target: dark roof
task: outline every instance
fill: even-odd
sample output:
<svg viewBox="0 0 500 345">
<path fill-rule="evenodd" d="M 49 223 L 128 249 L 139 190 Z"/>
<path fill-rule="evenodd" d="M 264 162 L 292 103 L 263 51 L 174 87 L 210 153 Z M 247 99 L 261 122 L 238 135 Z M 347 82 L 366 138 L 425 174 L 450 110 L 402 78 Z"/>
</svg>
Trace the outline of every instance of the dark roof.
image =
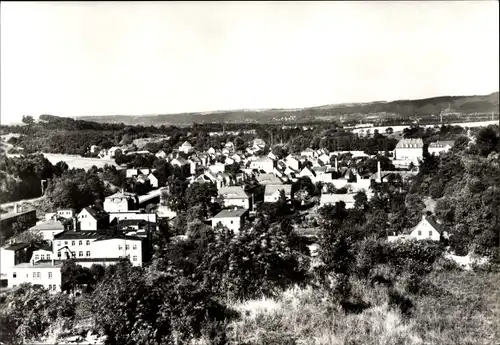
<svg viewBox="0 0 500 345">
<path fill-rule="evenodd" d="M 95 242 L 100 241 L 115 239 L 135 240 L 141 241 L 145 238 L 139 236 L 135 236 L 122 234 L 117 234 L 115 235 L 103 235 L 97 239 L 96 240 Z"/>
<path fill-rule="evenodd" d="M 89 207 L 85 207 L 84 210 L 86 210 L 91 216 L 97 220 L 101 219 L 109 215 L 108 214 L 108 213 L 104 211 L 96 210 L 93 208 Z"/>
<path fill-rule="evenodd" d="M 60 240 L 67 239 L 81 239 L 96 238 L 100 236 L 100 235 L 97 231 L 93 230 L 89 231 L 90 230 L 83 230 L 79 231 L 69 230 L 71 231 L 67 231 L 57 234 L 54 235 L 54 239 Z"/>
<path fill-rule="evenodd" d="M 31 245 L 28 243 L 24 243 L 20 242 L 22 243 L 15 243 L 9 246 L 4 248 L 6 250 L 10 250 L 15 251 L 29 247 Z"/>
<path fill-rule="evenodd" d="M 36 250 L 41 250 L 52 251 L 52 247 L 48 244 L 41 244 L 43 245 L 38 245 L 36 246 Z"/>
</svg>

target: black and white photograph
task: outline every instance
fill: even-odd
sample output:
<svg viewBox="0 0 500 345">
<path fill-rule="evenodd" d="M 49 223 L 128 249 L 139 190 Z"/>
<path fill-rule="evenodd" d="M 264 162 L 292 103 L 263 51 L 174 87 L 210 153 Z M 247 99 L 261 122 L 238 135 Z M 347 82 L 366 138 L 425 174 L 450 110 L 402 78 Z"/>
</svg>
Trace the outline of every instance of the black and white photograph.
<svg viewBox="0 0 500 345">
<path fill-rule="evenodd" d="M 0 14 L 0 345 L 500 345 L 500 232 L 499 1 L 490 0 L 459 1 L 1 1 Z"/>
</svg>

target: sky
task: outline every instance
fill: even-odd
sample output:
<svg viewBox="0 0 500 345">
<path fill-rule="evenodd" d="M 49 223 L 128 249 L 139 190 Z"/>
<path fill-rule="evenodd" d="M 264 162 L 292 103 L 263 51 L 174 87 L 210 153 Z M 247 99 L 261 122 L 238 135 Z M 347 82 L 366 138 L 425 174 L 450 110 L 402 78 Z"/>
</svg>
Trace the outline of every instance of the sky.
<svg viewBox="0 0 500 345">
<path fill-rule="evenodd" d="M 0 119 L 2 123 L 17 122 L 25 115 L 49 114 L 63 116 L 120 114 L 125 115 L 158 114 L 237 109 L 294 108 L 329 104 L 431 97 L 443 95 L 488 94 L 499 90 L 499 2 L 484 1 L 339 2 L 21 2 L 1 2 Z"/>
</svg>

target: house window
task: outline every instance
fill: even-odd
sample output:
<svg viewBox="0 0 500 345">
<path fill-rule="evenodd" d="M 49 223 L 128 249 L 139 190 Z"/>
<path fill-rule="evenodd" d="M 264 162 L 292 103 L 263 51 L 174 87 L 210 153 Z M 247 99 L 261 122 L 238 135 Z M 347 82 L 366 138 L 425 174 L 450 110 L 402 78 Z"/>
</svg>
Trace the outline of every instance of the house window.
<svg viewBox="0 0 500 345">
<path fill-rule="evenodd" d="M 52 285 L 49 285 L 48 288 L 49 291 L 53 290 L 52 289 Z"/>
<path fill-rule="evenodd" d="M 90 256 L 90 251 L 87 251 L 86 253 L 86 257 L 90 257 L 91 255 Z"/>
<path fill-rule="evenodd" d="M 36 278 L 37 276 L 36 272 L 33 272 L 33 278 Z"/>
<path fill-rule="evenodd" d="M 75 241 L 72 241 L 72 246 L 75 246 Z"/>
<path fill-rule="evenodd" d="M 41 254 L 43 255 L 40 255 L 40 260 L 45 260 L 45 255 Z"/>
<path fill-rule="evenodd" d="M 68 245 L 68 241 L 64 241 L 64 245 L 68 246 L 66 245 Z"/>
<path fill-rule="evenodd" d="M 418 234 L 419 237 L 420 235 L 421 237 L 422 233 L 419 229 Z"/>
<path fill-rule="evenodd" d="M 13 272 L 13 278 L 16 278 L 17 276 L 16 272 Z"/>
<path fill-rule="evenodd" d="M 118 249 L 121 250 L 122 250 L 122 246 L 120 245 L 118 245 Z"/>
<path fill-rule="evenodd" d="M 61 244 L 61 241 L 57 241 L 57 246 L 61 246 L 62 242 Z"/>
<path fill-rule="evenodd" d="M 129 245 L 126 245 L 126 250 L 129 250 Z"/>
<path fill-rule="evenodd" d="M 86 243 L 86 245 L 90 245 L 90 240 L 87 240 Z"/>
<path fill-rule="evenodd" d="M 58 258 L 61 258 L 61 252 L 58 252 Z"/>
<path fill-rule="evenodd" d="M 83 257 L 83 251 L 79 251 L 79 257 Z"/>
<path fill-rule="evenodd" d="M 81 239 L 79 242 L 80 247 L 82 244 L 83 246 L 83 241 Z"/>
<path fill-rule="evenodd" d="M 137 249 L 137 245 L 135 243 L 133 246 L 134 251 L 135 250 Z"/>
<path fill-rule="evenodd" d="M 41 272 L 37 272 L 37 277 L 38 279 L 41 278 Z"/>
<path fill-rule="evenodd" d="M 233 224 L 233 220 L 232 221 L 231 219 L 230 224 Z"/>
<path fill-rule="evenodd" d="M 133 261 L 137 261 L 137 256 L 133 256 Z"/>
<path fill-rule="evenodd" d="M 429 231 L 429 237 L 432 237 L 432 231 Z"/>
<path fill-rule="evenodd" d="M 56 285 L 52 285 L 52 288 L 55 292 L 56 288 Z"/>
<path fill-rule="evenodd" d="M 35 255 L 35 260 L 39 260 L 39 255 Z"/>
<path fill-rule="evenodd" d="M 52 272 L 48 272 L 48 278 L 51 279 L 52 279 Z"/>
</svg>

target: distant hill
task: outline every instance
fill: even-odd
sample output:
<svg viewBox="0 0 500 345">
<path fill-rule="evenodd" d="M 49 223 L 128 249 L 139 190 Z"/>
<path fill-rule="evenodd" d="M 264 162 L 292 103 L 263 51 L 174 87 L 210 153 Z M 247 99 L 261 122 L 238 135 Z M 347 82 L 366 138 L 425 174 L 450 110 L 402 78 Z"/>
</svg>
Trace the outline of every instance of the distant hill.
<svg viewBox="0 0 500 345">
<path fill-rule="evenodd" d="M 476 96 L 447 96 L 413 100 L 401 100 L 386 102 L 382 101 L 365 103 L 328 105 L 298 109 L 234 110 L 175 114 L 131 116 L 127 115 L 93 116 L 82 116 L 78 119 L 103 123 L 123 123 L 127 125 L 140 125 L 147 126 L 174 125 L 181 126 L 196 123 L 289 123 L 319 121 L 360 122 L 381 122 L 395 120 L 401 121 L 418 119 L 424 122 L 439 119 L 440 114 L 446 119 L 462 121 L 472 120 L 477 121 L 490 118 L 492 112 L 498 115 L 499 107 L 499 91 L 488 95 Z"/>
</svg>

